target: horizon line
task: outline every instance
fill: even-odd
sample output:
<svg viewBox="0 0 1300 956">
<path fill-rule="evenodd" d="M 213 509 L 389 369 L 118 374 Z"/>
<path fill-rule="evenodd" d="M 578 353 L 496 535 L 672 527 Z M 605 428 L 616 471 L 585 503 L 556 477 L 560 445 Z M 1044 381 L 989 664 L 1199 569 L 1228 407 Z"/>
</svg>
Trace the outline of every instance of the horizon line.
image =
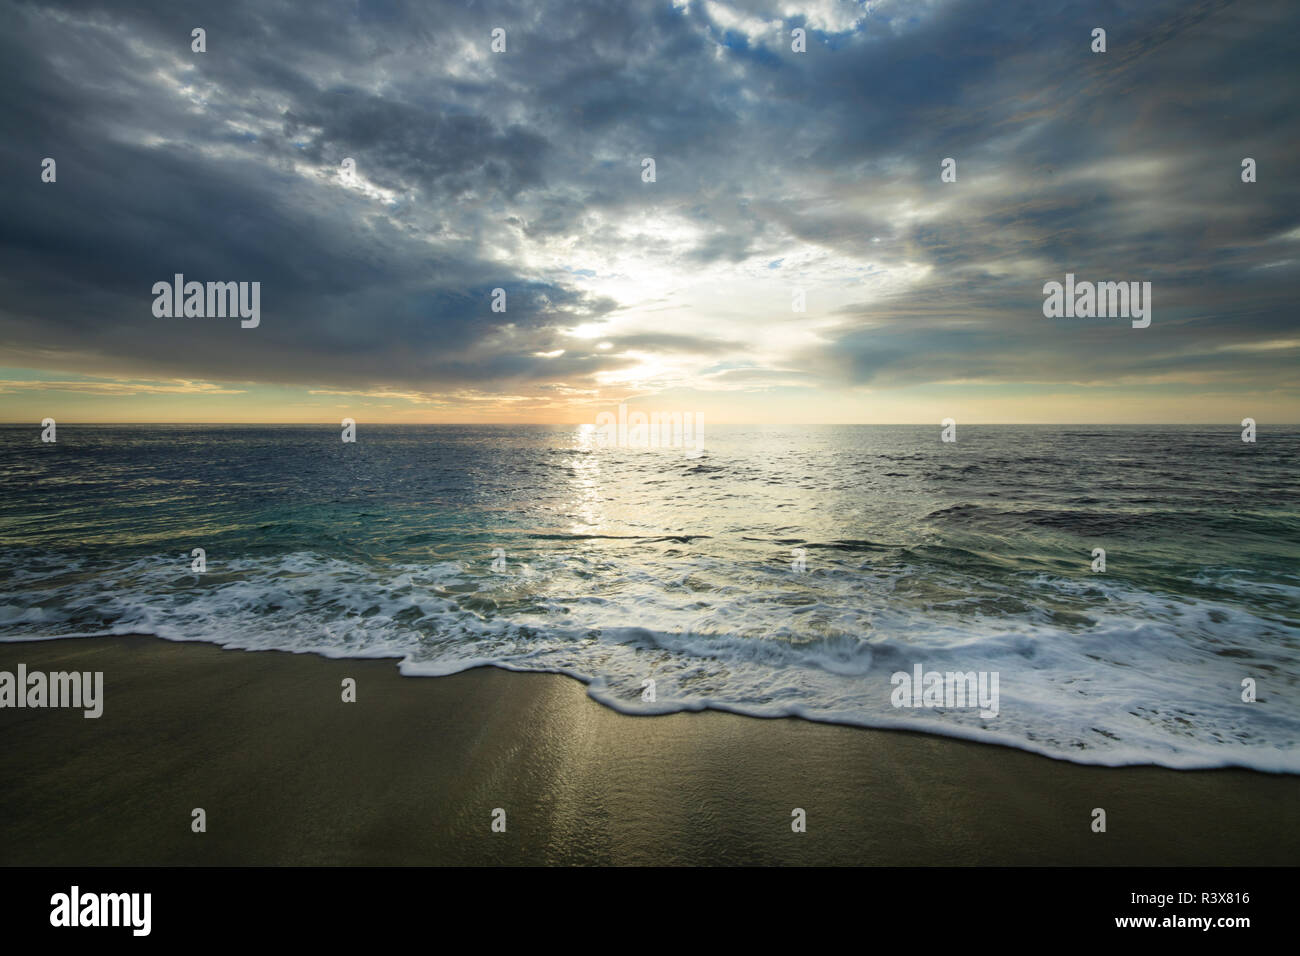
<svg viewBox="0 0 1300 956">
<path fill-rule="evenodd" d="M 999 421 L 995 422 L 957 422 L 968 427 L 1022 426 L 1037 427 L 1077 426 L 1154 427 L 1212 427 L 1241 428 L 1241 422 L 1125 422 L 1091 421 L 1049 422 Z M 58 423 L 62 426 L 106 426 L 119 427 L 153 425 L 182 426 L 186 425 L 306 427 L 339 428 L 331 422 L 305 421 L 268 422 L 264 421 L 69 421 Z M 566 428 L 589 427 L 605 427 L 589 423 L 517 421 L 492 422 L 474 421 L 452 422 L 403 422 L 358 420 L 357 424 L 398 427 L 414 427 L 521 426 Z M 751 427 L 766 426 L 799 427 L 864 427 L 943 426 L 942 422 L 717 422 L 710 427 Z M 41 427 L 40 422 L 22 421 L 0 421 L 0 427 Z M 1269 426 L 1300 427 L 1300 422 L 1268 422 Z M 654 423 L 647 423 L 645 427 L 653 427 Z"/>
</svg>

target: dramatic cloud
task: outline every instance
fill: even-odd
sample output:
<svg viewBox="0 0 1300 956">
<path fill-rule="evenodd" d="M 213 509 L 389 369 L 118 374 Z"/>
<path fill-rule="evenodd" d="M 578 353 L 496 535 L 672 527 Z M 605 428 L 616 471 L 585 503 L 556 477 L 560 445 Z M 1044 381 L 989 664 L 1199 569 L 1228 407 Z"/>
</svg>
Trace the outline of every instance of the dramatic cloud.
<svg viewBox="0 0 1300 956">
<path fill-rule="evenodd" d="M 1052 4 L 821 0 L 418 3 L 390 0 L 81 2 L 9 3 L 1 41 L 0 364 L 10 370 L 7 395 L 48 387 L 94 394 L 229 395 L 274 385 L 307 395 L 366 395 L 449 408 L 495 403 L 556 411 L 638 395 L 728 396 L 735 409 L 793 394 L 816 398 L 889 388 L 1126 387 L 1265 393 L 1300 411 L 1300 322 L 1293 307 L 1300 270 L 1300 173 L 1294 128 L 1300 13 L 1290 2 L 1110 2 L 1086 11 Z M 1083 280 L 1152 282 L 1154 323 L 1141 331 L 1122 321 L 1043 318 L 1043 285 L 1070 272 Z M 179 272 L 188 280 L 261 282 L 261 322 L 153 316 L 151 287 Z M 1242 158 L 1258 162 L 1258 183 L 1242 183 Z M 1092 28 L 1107 30 L 1107 52 L 1091 52 Z M 41 182 L 43 158 L 57 160 L 57 182 Z M 944 158 L 956 159 L 957 182 L 939 180 Z M 206 52 L 191 51 L 191 30 L 206 30 Z M 806 53 L 792 50 L 793 29 L 806 30 Z M 642 181 L 643 158 L 655 159 L 655 182 Z M 492 52 L 493 29 L 505 30 L 505 52 Z M 494 289 L 505 290 L 506 311 L 493 311 Z"/>
</svg>

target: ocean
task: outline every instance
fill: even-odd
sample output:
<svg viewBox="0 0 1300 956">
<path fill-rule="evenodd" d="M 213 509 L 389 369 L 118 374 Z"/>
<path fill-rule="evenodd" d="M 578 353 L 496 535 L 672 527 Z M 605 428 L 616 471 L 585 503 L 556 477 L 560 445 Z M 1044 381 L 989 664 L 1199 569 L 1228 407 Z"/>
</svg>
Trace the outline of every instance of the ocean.
<svg viewBox="0 0 1300 956">
<path fill-rule="evenodd" d="M 378 426 L 361 423 L 351 444 L 332 426 L 58 426 L 57 443 L 41 443 L 39 426 L 0 426 L 0 640 L 132 634 L 342 657 L 396 656 L 406 676 L 441 675 L 483 665 L 572 675 L 601 703 L 635 715 L 706 709 L 920 731 L 992 742 L 1082 763 L 1247 768 L 1300 774 L 1300 427 L 1261 427 L 1257 443 L 1243 443 L 1238 426 L 961 426 L 950 444 L 935 426 L 708 426 L 701 449 L 610 447 L 591 429 L 572 426 Z M 930 701 L 899 691 L 898 674 L 996 675 L 997 713 L 940 694 Z"/>
</svg>

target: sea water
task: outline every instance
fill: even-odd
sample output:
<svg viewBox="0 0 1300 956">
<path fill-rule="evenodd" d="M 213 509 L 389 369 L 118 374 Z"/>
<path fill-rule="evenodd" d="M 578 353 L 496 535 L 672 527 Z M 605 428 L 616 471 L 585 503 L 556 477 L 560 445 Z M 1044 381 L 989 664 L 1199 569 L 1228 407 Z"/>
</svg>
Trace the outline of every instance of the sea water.
<svg viewBox="0 0 1300 956">
<path fill-rule="evenodd" d="M 0 427 L 0 640 L 133 634 L 344 657 L 397 656 L 404 675 L 442 675 L 481 665 L 571 674 L 601 703 L 634 714 L 706 709 L 915 730 L 1000 743 L 1082 763 L 1244 767 L 1300 773 L 1300 428 L 1264 427 L 1253 445 L 1233 426 L 963 426 L 950 443 L 932 426 L 709 426 L 703 450 L 614 447 L 583 426 L 359 426 L 352 444 L 333 426 L 82 426 L 60 423 L 57 443 L 42 444 L 37 427 Z M 998 707 L 896 707 L 890 676 L 915 670 L 997 675 Z"/>
</svg>

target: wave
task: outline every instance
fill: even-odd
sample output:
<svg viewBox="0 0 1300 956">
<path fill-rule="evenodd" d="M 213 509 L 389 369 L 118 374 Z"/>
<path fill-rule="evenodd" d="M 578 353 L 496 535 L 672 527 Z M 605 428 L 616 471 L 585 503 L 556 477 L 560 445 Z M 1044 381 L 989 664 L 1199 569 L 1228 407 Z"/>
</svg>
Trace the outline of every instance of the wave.
<svg viewBox="0 0 1300 956">
<path fill-rule="evenodd" d="M 630 714 L 716 709 L 758 717 L 793 717 L 870 727 L 914 730 L 1005 745 L 1080 763 L 1114 765 L 1150 763 L 1179 768 L 1241 766 L 1271 772 L 1300 773 L 1300 631 L 1247 605 L 1215 598 L 1149 592 L 1112 580 L 1036 573 L 1000 579 L 913 561 L 851 573 L 832 566 L 797 575 L 763 562 L 731 564 L 704 553 L 625 557 L 578 551 L 510 561 L 502 574 L 469 559 L 383 564 L 302 551 L 230 561 L 201 575 L 179 573 L 176 555 L 154 555 L 103 568 L 53 557 L 15 566 L 8 578 L 24 591 L 0 602 L 0 640 L 142 633 L 251 651 L 272 649 L 344 658 L 395 657 L 406 676 L 442 675 L 479 666 L 566 674 L 584 682 L 595 701 Z M 998 716 L 982 718 L 977 707 L 894 707 L 892 676 L 924 671 L 999 674 Z M 827 545 L 850 552 L 882 548 L 877 542 L 850 538 Z M 1242 680 L 1255 680 L 1258 700 L 1242 701 Z M 1238 569 L 1224 569 L 1221 581 L 1238 584 Z M 633 544 L 677 539 L 637 536 Z"/>
</svg>

